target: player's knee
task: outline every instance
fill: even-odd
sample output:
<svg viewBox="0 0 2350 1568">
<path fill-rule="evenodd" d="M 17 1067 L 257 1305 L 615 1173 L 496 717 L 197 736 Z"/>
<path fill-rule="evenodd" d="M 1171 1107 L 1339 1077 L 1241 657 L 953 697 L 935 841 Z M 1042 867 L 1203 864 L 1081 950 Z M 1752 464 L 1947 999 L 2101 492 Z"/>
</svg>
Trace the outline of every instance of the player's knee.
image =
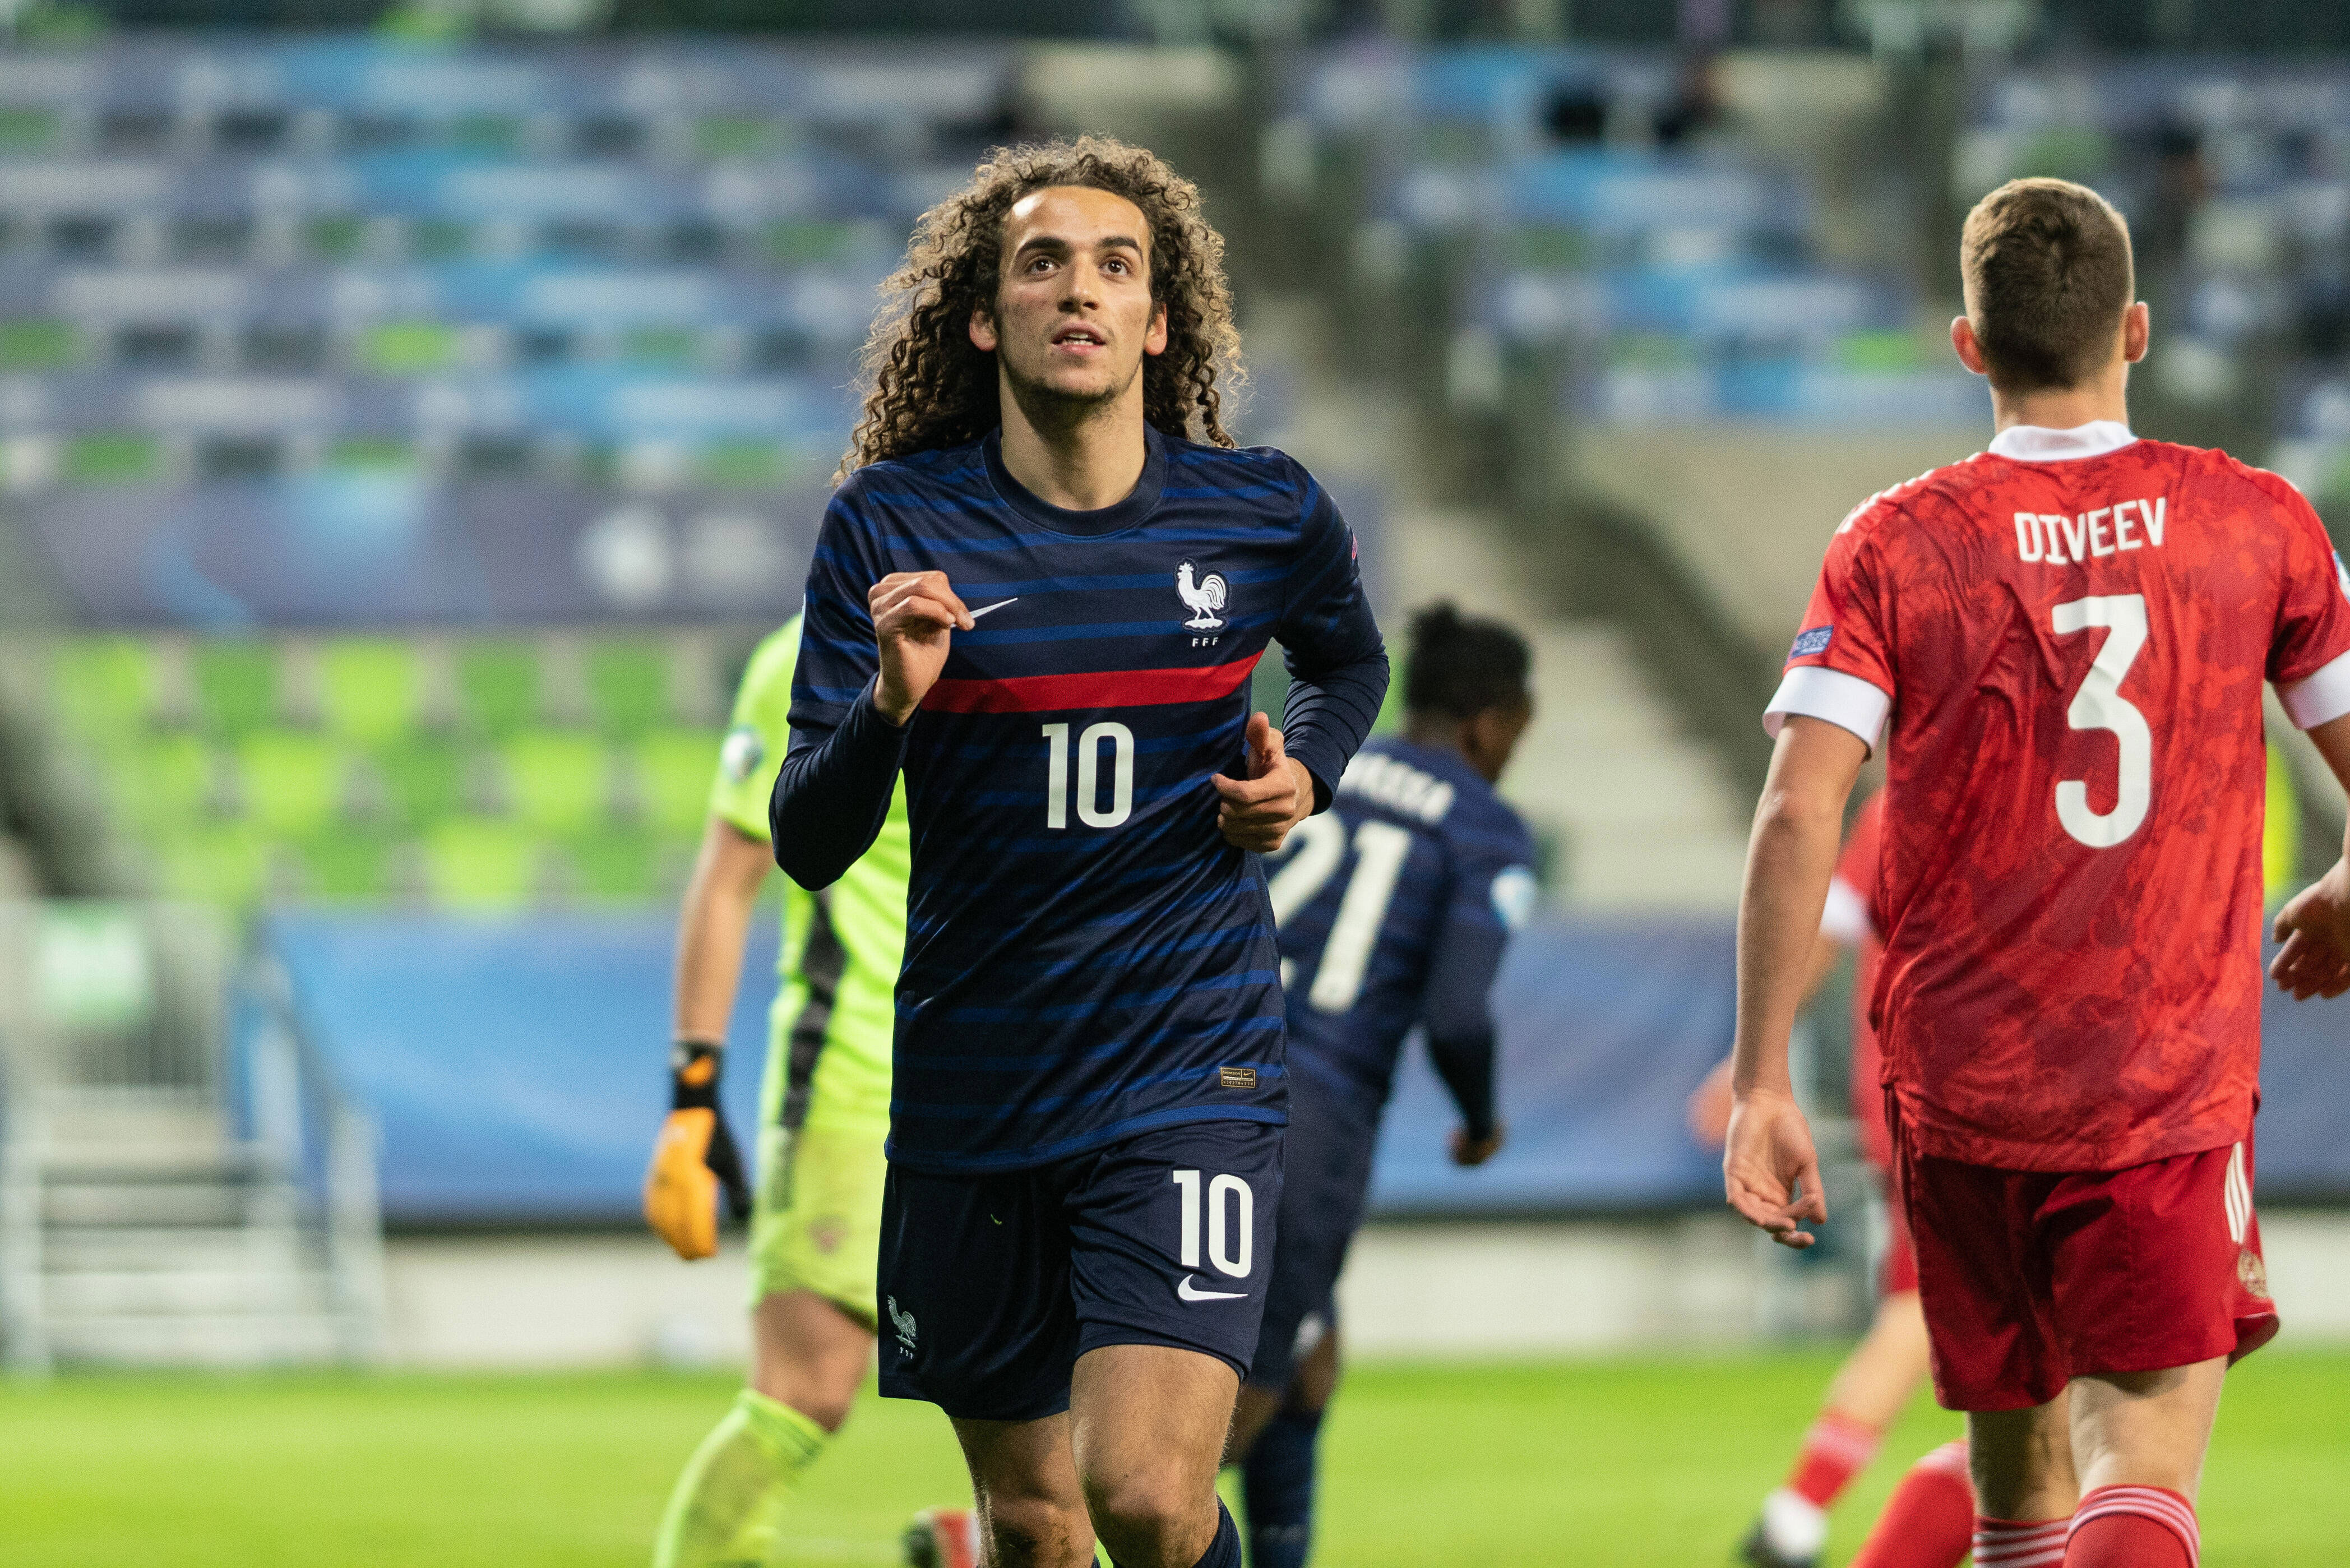
<svg viewBox="0 0 2350 1568">
<path fill-rule="evenodd" d="M 752 1385 L 757 1391 L 803 1415 L 828 1433 L 836 1433 L 845 1424 L 861 1383 L 862 1366 L 850 1372 L 825 1362 L 808 1363 L 764 1359 L 753 1369 Z"/>
<path fill-rule="evenodd" d="M 1197 1530 L 1203 1503 L 1196 1487 L 1185 1487 L 1174 1471 L 1128 1473 L 1115 1479 L 1087 1478 L 1086 1490 L 1088 1510 L 1095 1526 L 1115 1560 L 1155 1561 L 1166 1558 L 1165 1548 L 1178 1538 Z"/>
<path fill-rule="evenodd" d="M 988 1541 L 990 1568 L 1049 1568 L 1072 1559 L 1092 1530 L 1082 1508 L 1046 1497 L 1032 1495 L 1007 1496 L 992 1492 L 983 1499 L 981 1512 Z"/>
</svg>

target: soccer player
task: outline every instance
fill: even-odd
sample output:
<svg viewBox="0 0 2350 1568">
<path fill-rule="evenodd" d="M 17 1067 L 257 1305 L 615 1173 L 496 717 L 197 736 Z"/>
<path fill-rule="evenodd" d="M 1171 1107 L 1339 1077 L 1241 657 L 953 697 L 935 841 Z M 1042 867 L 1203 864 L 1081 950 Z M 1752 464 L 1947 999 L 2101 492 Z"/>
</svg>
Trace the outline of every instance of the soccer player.
<svg viewBox="0 0 2350 1568">
<path fill-rule="evenodd" d="M 1257 859 L 1328 801 L 1385 694 L 1387 660 L 1357 578 L 1351 535 L 1322 487 L 1279 452 L 1232 449 L 1219 420 L 1219 380 L 1237 360 L 1220 245 L 1191 186 L 1148 151 L 1093 138 L 995 153 L 969 185 L 924 214 L 867 351 L 873 388 L 821 533 L 806 595 L 807 628 L 772 814 L 779 863 L 804 888 L 828 886 L 869 844 L 903 771 L 913 850 L 879 1273 L 881 1391 L 941 1406 L 964 1449 L 993 1568 L 1076 1568 L 1102 1542 L 1122 1568 L 1236 1568 L 1241 1544 L 1213 1484 L 1236 1391 L 1255 1345 L 1279 1201 L 1286 1086 L 1274 929 Z M 1249 673 L 1276 636 L 1294 680 L 1281 728 L 1246 709 Z"/>
<path fill-rule="evenodd" d="M 1310 1551 L 1318 1430 L 1339 1374 L 1334 1289 L 1364 1210 L 1378 1129 L 1406 1034 L 1422 1024 L 1430 1057 L 1461 1114 L 1449 1147 L 1454 1163 L 1473 1168 L 1498 1152 L 1504 1135 L 1494 1108 L 1494 1030 L 1487 998 L 1511 931 L 1524 921 L 1535 898 L 1533 839 L 1494 788 L 1532 715 L 1528 649 L 1515 631 L 1439 603 L 1414 617 L 1407 664 L 1404 738 L 1372 740 L 1347 768 L 1331 812 L 1299 826 L 1270 884 L 1287 997 L 1290 1118 L 1276 1250 L 1253 1366 L 1240 1396 L 1229 1451 L 1241 1465 L 1253 1568 L 1304 1568 Z"/>
<path fill-rule="evenodd" d="M 903 791 L 894 796 L 874 846 L 821 895 L 785 887 L 780 989 L 773 1006 L 757 1144 L 759 1186 L 752 1200 L 717 1096 L 722 1049 L 753 910 L 773 863 L 766 805 L 788 739 L 787 712 L 803 628 L 797 616 L 761 643 L 746 668 L 720 756 L 703 844 L 685 897 L 676 966 L 672 1102 L 647 1179 L 644 1208 L 653 1228 L 689 1261 L 716 1251 L 716 1201 L 722 1188 L 738 1215 L 749 1207 L 754 1355 L 750 1383 L 681 1475 L 656 1537 L 655 1568 L 768 1563 L 778 1542 L 779 1518 L 794 1489 L 845 1419 L 872 1356 L 876 1314 L 874 1264 L 879 1231 L 895 986 L 904 943 L 909 846 Z"/>
<path fill-rule="evenodd" d="M 2181 1568 L 2197 1561 L 2195 1496 L 2225 1368 L 2274 1334 L 2251 1196 L 2259 1031 L 2263 677 L 2344 780 L 2350 780 L 2350 594 L 2320 523 L 2292 485 L 2220 453 L 2135 439 L 2126 426 L 2126 378 L 2148 344 L 2123 220 L 2095 192 L 2063 181 L 2022 180 L 1998 189 L 1970 213 L 1961 245 L 1967 313 L 1950 329 L 1960 359 L 1990 379 L 1998 432 L 1989 451 L 1867 500 L 1838 528 L 1768 721 L 1777 736 L 1742 894 L 1736 1067 L 1724 1185 L 1735 1209 L 1786 1244 L 1806 1246 L 1824 1214 L 1816 1159 L 1789 1085 L 1785 1050 L 1833 866 L 1845 800 L 1865 755 L 1885 736 L 1888 770 L 1881 877 L 1886 950 L 1875 994 L 1899 1192 L 1913 1237 L 1938 1397 L 1967 1415 L 1979 1561 L 2011 1568 Z M 2350 860 L 2280 910 L 2274 977 L 2296 997 L 2350 990 Z"/>
</svg>

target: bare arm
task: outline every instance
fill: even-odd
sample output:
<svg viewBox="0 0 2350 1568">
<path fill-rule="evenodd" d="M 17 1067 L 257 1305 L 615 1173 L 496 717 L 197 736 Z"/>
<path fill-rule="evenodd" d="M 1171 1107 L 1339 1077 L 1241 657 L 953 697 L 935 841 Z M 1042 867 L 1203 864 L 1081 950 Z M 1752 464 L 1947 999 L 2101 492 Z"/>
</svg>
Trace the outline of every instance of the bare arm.
<svg viewBox="0 0 2350 1568">
<path fill-rule="evenodd" d="M 1732 1104 L 1731 1077 L 1735 1058 L 1726 1055 L 1690 1096 L 1685 1107 L 1686 1120 L 1693 1136 L 1701 1143 L 1716 1148 L 1723 1147 Z M 1806 1005 L 1816 996 L 1833 972 L 1843 950 L 1843 943 L 1823 932 L 1817 939 L 1803 989 L 1803 1000 Z"/>
<path fill-rule="evenodd" d="M 2273 933 L 2282 946 L 2270 969 L 2280 988 L 2302 1001 L 2313 996 L 2336 997 L 2350 990 L 2350 837 L 2345 838 L 2345 857 L 2277 912 Z M 2345 790 L 2350 792 L 2350 714 L 2310 729 L 2307 733 Z"/>
<path fill-rule="evenodd" d="M 736 996 L 746 938 L 758 897 L 773 862 L 767 843 L 744 834 L 718 816 L 707 820 L 704 836 L 682 901 L 675 970 L 674 1038 L 716 1043 L 724 1041 Z"/>
<path fill-rule="evenodd" d="M 1778 739 L 1751 838 L 1739 919 L 1737 1017 L 1731 1082 L 1733 1102 L 1724 1160 L 1726 1194 L 1741 1215 L 1789 1246 L 1809 1246 L 1814 1238 L 1800 1229 L 1801 1221 L 1825 1220 L 1816 1158 L 1794 1096 L 1788 1064 L 1789 1037 L 1811 978 L 1823 908 L 1839 850 L 1846 802 L 1867 752 L 1859 736 L 1823 720 L 1790 715 Z"/>
</svg>

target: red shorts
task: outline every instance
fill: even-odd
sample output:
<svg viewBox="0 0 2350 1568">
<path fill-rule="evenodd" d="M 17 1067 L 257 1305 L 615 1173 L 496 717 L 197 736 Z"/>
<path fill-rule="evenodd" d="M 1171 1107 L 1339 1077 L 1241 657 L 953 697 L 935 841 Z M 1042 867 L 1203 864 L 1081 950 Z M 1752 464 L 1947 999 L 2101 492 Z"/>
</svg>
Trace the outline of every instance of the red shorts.
<svg viewBox="0 0 2350 1568">
<path fill-rule="evenodd" d="M 1918 1290 L 1918 1272 L 1916 1253 L 1898 1188 L 1888 1174 L 1886 1209 L 1887 1230 L 1886 1247 L 1879 1267 L 1878 1287 L 1879 1298 Z"/>
<path fill-rule="evenodd" d="M 2251 1194 L 2252 1148 L 2249 1142 L 2104 1172 L 2014 1172 L 1929 1157 L 1898 1147 L 1900 1197 L 1912 1233 L 1938 1400 L 1948 1408 L 1970 1411 L 2022 1408 L 2046 1403 L 2079 1376 L 2157 1370 L 2250 1354 L 2275 1334 L 2279 1319 L 2268 1291 Z"/>
</svg>

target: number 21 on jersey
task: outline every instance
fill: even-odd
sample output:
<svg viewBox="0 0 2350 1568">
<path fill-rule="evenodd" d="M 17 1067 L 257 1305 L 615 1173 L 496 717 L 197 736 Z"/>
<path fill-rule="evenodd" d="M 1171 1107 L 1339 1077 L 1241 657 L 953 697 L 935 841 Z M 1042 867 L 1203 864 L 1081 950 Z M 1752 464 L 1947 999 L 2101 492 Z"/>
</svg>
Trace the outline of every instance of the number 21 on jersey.
<svg viewBox="0 0 2350 1568">
<path fill-rule="evenodd" d="M 1353 1007 L 1360 993 L 1368 963 L 1412 844 L 1412 835 L 1404 828 L 1378 821 L 1364 821 L 1354 832 L 1355 862 L 1306 998 L 1318 1012 L 1341 1014 Z M 1292 831 L 1295 851 L 1272 879 L 1268 888 L 1277 926 L 1286 924 L 1293 914 L 1306 906 L 1336 872 L 1347 855 L 1347 836 L 1345 824 L 1330 814 L 1308 818 Z"/>
<path fill-rule="evenodd" d="M 2120 693 L 2120 687 L 2148 639 L 2148 621 L 2142 594 L 2087 597 L 2054 606 L 2052 628 L 2061 638 L 2100 628 L 2109 630 L 2067 711 L 2067 724 L 2075 731 L 2104 730 L 2114 733 L 2118 743 L 2118 776 L 2113 810 L 2100 814 L 2090 808 L 2085 781 L 2064 779 L 2055 785 L 2054 801 L 2059 822 L 2069 836 L 2090 848 L 2109 848 L 2125 841 L 2142 825 L 2150 805 L 2152 736 L 2144 714 Z"/>
</svg>

